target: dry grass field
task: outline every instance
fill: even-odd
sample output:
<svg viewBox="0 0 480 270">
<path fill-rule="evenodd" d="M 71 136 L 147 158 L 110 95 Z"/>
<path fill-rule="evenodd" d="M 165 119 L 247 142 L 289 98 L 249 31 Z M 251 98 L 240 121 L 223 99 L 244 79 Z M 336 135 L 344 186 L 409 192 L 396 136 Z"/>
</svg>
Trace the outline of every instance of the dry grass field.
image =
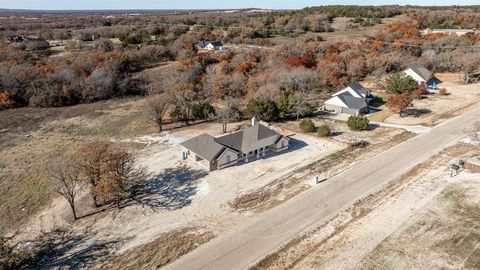
<svg viewBox="0 0 480 270">
<path fill-rule="evenodd" d="M 53 195 L 51 182 L 48 176 L 50 167 L 54 166 L 56 160 L 73 151 L 81 144 L 86 142 L 116 138 L 129 137 L 154 130 L 153 126 L 146 125 L 143 115 L 143 100 L 131 99 L 121 99 L 69 107 L 44 109 L 38 108 L 23 108 L 4 111 L 0 111 L 0 207 L 1 225 L 7 228 L 23 221 L 48 203 Z"/>
<path fill-rule="evenodd" d="M 375 34 L 382 26 L 389 23 L 408 20 L 408 17 L 404 15 L 399 15 L 394 17 L 382 19 L 382 24 L 378 24 L 373 26 L 362 26 L 351 22 L 352 18 L 344 17 L 338 17 L 333 19 L 331 26 L 335 31 L 333 32 L 300 34 L 294 38 L 283 36 L 275 36 L 269 39 L 274 45 L 292 45 L 300 41 L 304 41 L 308 39 L 316 39 L 317 36 L 322 37 L 324 41 L 337 42 L 343 41 L 348 42 L 357 42 Z"/>
</svg>

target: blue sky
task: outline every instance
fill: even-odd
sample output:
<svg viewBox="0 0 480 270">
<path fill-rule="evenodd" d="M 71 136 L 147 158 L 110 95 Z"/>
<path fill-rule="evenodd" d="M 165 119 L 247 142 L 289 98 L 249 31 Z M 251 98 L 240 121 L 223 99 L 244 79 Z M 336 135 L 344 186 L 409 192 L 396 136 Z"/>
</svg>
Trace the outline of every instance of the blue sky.
<svg viewBox="0 0 480 270">
<path fill-rule="evenodd" d="M 61 10 L 84 9 L 216 9 L 239 8 L 253 7 L 279 9 L 287 9 L 302 8 L 308 6 L 312 6 L 336 4 L 369 5 L 409 4 L 416 5 L 472 5 L 480 2 L 477 0 L 465 0 L 460 2 L 449 0 L 440 0 L 406 1 L 378 0 L 368 1 L 354 0 L 334 1 L 328 0 L 326 1 L 302 0 L 207 0 L 112 0 L 0 0 L 0 8 L 25 9 L 52 9 Z"/>
</svg>

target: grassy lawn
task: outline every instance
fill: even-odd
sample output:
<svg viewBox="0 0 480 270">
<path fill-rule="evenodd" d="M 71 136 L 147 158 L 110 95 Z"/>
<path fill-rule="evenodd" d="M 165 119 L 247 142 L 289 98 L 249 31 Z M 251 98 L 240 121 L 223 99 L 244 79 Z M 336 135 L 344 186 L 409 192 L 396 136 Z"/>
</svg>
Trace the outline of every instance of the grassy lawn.
<svg viewBox="0 0 480 270">
<path fill-rule="evenodd" d="M 367 117 L 371 121 L 379 122 L 382 122 L 387 118 L 394 114 L 393 112 L 388 109 L 385 105 L 383 105 L 377 108 L 379 111 Z"/>
</svg>

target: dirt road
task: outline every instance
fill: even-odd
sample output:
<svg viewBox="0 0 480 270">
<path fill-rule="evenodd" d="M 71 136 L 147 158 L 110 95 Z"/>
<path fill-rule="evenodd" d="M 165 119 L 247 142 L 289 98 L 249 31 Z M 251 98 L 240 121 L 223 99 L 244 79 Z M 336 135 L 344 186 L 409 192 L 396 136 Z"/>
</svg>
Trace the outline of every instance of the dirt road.
<svg viewBox="0 0 480 270">
<path fill-rule="evenodd" d="M 443 123 L 434 128 L 430 132 L 421 134 L 374 157 L 359 164 L 295 197 L 283 204 L 266 212 L 220 236 L 167 266 L 166 269 L 245 269 L 273 251 L 301 232 L 317 227 L 340 211 L 350 206 L 359 199 L 364 197 L 380 188 L 389 181 L 394 179 L 417 164 L 425 161 L 430 157 L 446 147 L 454 144 L 466 134 L 466 130 L 480 120 L 480 107 Z"/>
</svg>

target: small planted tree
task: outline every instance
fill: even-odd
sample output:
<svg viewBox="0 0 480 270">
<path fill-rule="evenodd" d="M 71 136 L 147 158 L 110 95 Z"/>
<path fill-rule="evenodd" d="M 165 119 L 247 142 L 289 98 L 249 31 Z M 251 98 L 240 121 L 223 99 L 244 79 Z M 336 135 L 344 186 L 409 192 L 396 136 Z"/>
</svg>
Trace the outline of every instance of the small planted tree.
<svg viewBox="0 0 480 270">
<path fill-rule="evenodd" d="M 402 72 L 398 72 L 398 73 L 391 74 L 386 80 L 387 84 L 386 91 L 391 94 L 400 93 L 411 93 L 418 89 L 418 84 L 414 79 Z"/>
<path fill-rule="evenodd" d="M 443 96 L 449 95 L 448 94 L 448 93 L 446 89 L 447 88 L 440 88 L 438 91 L 438 95 Z"/>
<path fill-rule="evenodd" d="M 330 136 L 331 132 L 331 130 L 329 126 L 327 125 L 322 125 L 318 127 L 317 131 L 317 135 L 320 137 L 326 137 Z"/>
<path fill-rule="evenodd" d="M 403 117 L 404 112 L 407 108 L 411 106 L 413 100 L 410 94 L 406 93 L 401 93 L 403 94 L 394 94 L 389 96 L 387 100 L 386 106 L 392 111 L 396 113 L 400 114 L 401 117 Z"/>
<path fill-rule="evenodd" d="M 368 130 L 369 126 L 369 121 L 367 117 L 363 116 L 350 116 L 347 121 L 347 124 L 350 129 L 356 131 Z"/>
<path fill-rule="evenodd" d="M 422 97 L 423 96 L 428 94 L 427 88 L 425 83 L 422 82 L 415 91 L 411 94 L 412 98 L 417 99 L 421 99 Z"/>
<path fill-rule="evenodd" d="M 315 126 L 313 122 L 309 119 L 303 119 L 300 123 L 299 125 L 302 131 L 309 133 L 314 132 L 316 127 Z"/>
</svg>

